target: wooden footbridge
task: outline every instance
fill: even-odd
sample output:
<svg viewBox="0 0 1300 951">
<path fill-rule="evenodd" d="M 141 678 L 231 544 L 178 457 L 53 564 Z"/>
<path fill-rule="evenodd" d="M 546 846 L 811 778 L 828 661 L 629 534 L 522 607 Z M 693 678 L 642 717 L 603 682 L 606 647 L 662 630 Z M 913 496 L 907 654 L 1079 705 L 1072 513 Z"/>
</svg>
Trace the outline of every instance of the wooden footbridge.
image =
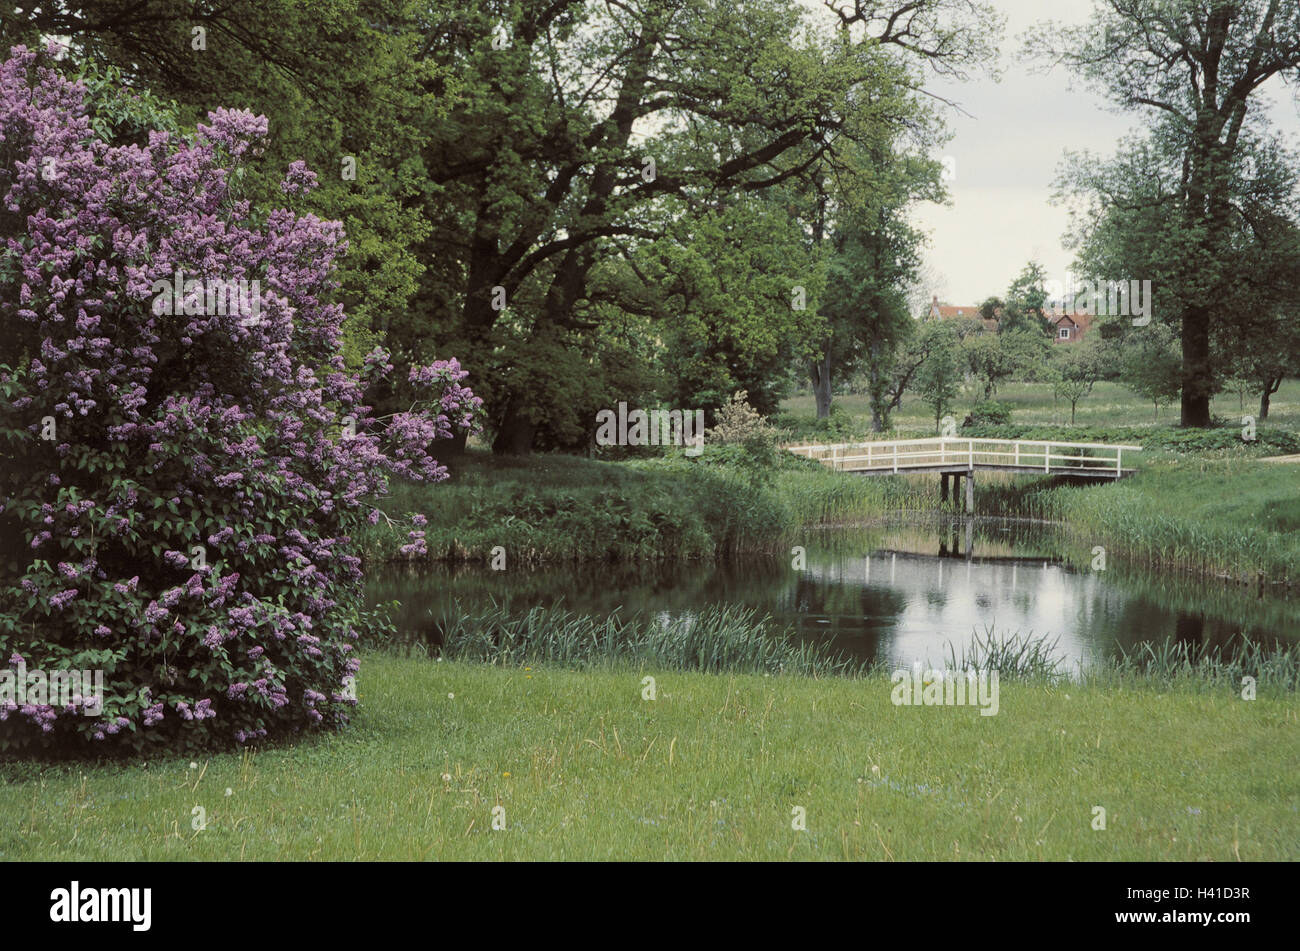
<svg viewBox="0 0 1300 951">
<path fill-rule="evenodd" d="M 1123 453 L 1141 451 L 1141 446 L 995 439 L 962 439 L 954 437 L 787 447 L 788 451 L 819 462 L 837 471 L 872 476 L 933 472 L 940 473 L 942 500 L 949 499 L 949 478 L 955 479 L 952 496 L 958 497 L 962 478 L 966 480 L 966 511 L 974 512 L 974 473 L 981 470 L 1057 475 L 1096 480 L 1115 480 L 1131 474 L 1136 470 L 1123 468 Z"/>
</svg>

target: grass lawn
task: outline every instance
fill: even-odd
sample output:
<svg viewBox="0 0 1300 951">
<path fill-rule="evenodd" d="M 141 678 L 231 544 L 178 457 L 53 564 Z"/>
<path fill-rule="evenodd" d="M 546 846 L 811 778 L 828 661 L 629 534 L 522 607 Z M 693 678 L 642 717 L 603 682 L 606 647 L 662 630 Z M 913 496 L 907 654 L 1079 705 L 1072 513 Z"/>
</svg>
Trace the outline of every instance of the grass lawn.
<svg viewBox="0 0 1300 951">
<path fill-rule="evenodd" d="M 1150 426 L 1177 423 L 1178 405 L 1161 407 L 1158 421 L 1154 415 L 1154 406 L 1117 383 L 1102 380 L 1077 406 L 1075 422 L 1077 426 Z M 1070 408 L 1068 402 L 1054 402 L 1050 385 L 1043 383 L 1007 383 L 1000 387 L 993 399 L 1011 404 L 1013 423 L 1042 425 L 1070 425 Z M 1300 379 L 1285 381 L 1271 401 L 1268 425 L 1300 430 Z M 904 396 L 901 409 L 893 414 L 892 421 L 899 430 L 934 432 L 933 412 L 912 392 Z M 1239 420 L 1242 415 L 1258 415 L 1258 399 L 1247 398 L 1243 407 L 1235 393 L 1216 396 L 1212 402 L 1212 414 L 1231 420 Z M 849 415 L 862 417 L 869 423 L 870 413 L 866 395 L 843 395 L 834 397 L 833 404 Z M 790 397 L 782 403 L 781 411 L 794 416 L 813 418 L 816 405 L 811 394 Z M 982 396 L 982 386 L 967 385 L 957 400 L 953 414 L 959 423 Z"/>
<path fill-rule="evenodd" d="M 716 675 L 634 670 L 530 670 L 371 654 L 361 672 L 361 706 L 353 730 L 285 746 L 201 759 L 193 770 L 187 757 L 116 767 L 0 765 L 0 860 L 357 859 L 860 859 L 1297 860 L 1300 853 L 1300 699 L 1263 693 L 1253 702 L 1210 688 L 1044 686 L 1002 681 L 998 715 L 982 717 L 976 707 L 894 707 L 888 681 Z M 657 679 L 657 700 L 642 700 L 642 676 Z M 796 805 L 806 810 L 806 832 L 790 828 Z M 492 831 L 492 808 L 504 808 L 505 831 Z M 1106 809 L 1106 830 L 1091 828 L 1096 805 Z M 206 810 L 206 830 L 192 830 L 194 807 Z"/>
</svg>

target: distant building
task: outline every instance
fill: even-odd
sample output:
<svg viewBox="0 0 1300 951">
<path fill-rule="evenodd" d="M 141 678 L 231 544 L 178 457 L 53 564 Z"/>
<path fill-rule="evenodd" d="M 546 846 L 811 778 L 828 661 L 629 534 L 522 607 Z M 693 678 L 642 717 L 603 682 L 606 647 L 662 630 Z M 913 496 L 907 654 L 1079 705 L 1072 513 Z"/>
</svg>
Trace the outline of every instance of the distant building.
<svg viewBox="0 0 1300 951">
<path fill-rule="evenodd" d="M 1075 344 L 1084 338 L 1092 327 L 1093 316 L 1085 313 L 1069 313 L 1060 309 L 1050 309 L 1045 311 L 1045 315 L 1052 325 L 1054 342 L 1060 344 Z"/>
<path fill-rule="evenodd" d="M 985 331 L 998 332 L 998 319 L 983 319 L 978 306 L 940 304 L 937 296 L 933 296 L 928 318 L 942 320 L 966 320 L 973 319 L 980 320 Z"/>
<path fill-rule="evenodd" d="M 1074 313 L 1060 307 L 1050 305 L 1044 309 L 1044 314 L 1051 326 L 1053 341 L 1058 344 L 1074 344 L 1083 339 L 1092 328 L 1094 316 L 1084 313 Z M 927 319 L 948 320 L 979 320 L 985 331 L 997 333 L 999 326 L 1000 308 L 996 311 L 997 317 L 990 319 L 982 318 L 979 306 L 941 304 L 936 295 L 932 300 Z"/>
</svg>

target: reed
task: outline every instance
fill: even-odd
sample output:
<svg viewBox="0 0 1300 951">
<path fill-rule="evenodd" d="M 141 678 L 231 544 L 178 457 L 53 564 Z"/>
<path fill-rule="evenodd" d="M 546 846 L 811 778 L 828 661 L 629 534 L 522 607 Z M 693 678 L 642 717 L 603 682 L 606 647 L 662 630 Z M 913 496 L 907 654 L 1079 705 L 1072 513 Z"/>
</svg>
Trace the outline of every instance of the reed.
<svg viewBox="0 0 1300 951">
<path fill-rule="evenodd" d="M 1000 678 L 1023 680 L 1055 680 L 1065 676 L 1060 668 L 1063 661 L 1057 651 L 1059 639 L 1048 636 L 1005 632 L 999 635 L 991 626 L 986 626 L 982 635 L 976 628 L 971 641 L 959 648 L 949 641 L 949 669 L 956 671 L 973 671 L 977 674 L 996 670 Z"/>
<path fill-rule="evenodd" d="M 793 633 L 750 607 L 722 606 L 677 616 L 595 616 L 573 612 L 558 604 L 517 613 L 497 604 L 472 611 L 454 603 L 434 618 L 430 638 L 445 659 L 514 667 L 550 665 L 573 669 L 645 667 L 713 673 L 789 674 L 858 679 L 888 674 L 892 666 L 884 661 L 866 663 L 800 640 Z M 1226 647 L 1203 648 L 1178 641 L 1147 642 L 1093 662 L 1083 670 L 1067 671 L 1057 636 L 996 630 L 988 625 L 962 644 L 947 643 L 947 669 L 982 673 L 996 670 L 1001 680 L 1046 683 L 1068 680 L 1099 685 L 1220 688 L 1241 689 L 1243 677 L 1253 677 L 1261 689 L 1293 693 L 1300 689 L 1300 643 L 1267 643 L 1242 637 Z"/>
<path fill-rule="evenodd" d="M 1252 678 L 1256 686 L 1291 692 L 1300 691 L 1300 643 L 1269 644 L 1243 637 L 1226 646 L 1205 647 L 1183 641 L 1144 642 L 1131 650 L 1126 650 L 1084 675 L 1086 679 L 1101 686 L 1145 684 L 1169 688 L 1196 685 L 1205 688 L 1222 688 L 1234 692 L 1243 690 L 1245 678 Z"/>
<path fill-rule="evenodd" d="M 749 608 L 726 606 L 674 617 L 622 617 L 616 612 L 604 618 L 578 614 L 560 606 L 538 607 L 517 615 L 496 604 L 468 613 L 456 602 L 436 618 L 433 632 L 444 657 L 504 666 L 557 665 L 571 669 L 637 665 L 712 673 L 796 674 L 814 676 L 855 675 L 861 665 L 811 644 L 799 643 L 770 619 Z"/>
</svg>

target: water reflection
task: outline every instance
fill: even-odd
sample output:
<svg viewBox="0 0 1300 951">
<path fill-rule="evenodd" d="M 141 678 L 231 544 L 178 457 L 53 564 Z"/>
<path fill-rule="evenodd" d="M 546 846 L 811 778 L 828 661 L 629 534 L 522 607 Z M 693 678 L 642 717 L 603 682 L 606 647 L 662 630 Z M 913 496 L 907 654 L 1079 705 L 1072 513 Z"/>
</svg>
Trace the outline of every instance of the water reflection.
<svg viewBox="0 0 1300 951">
<path fill-rule="evenodd" d="M 486 569 L 388 568 L 372 572 L 366 591 L 371 602 L 401 601 L 395 617 L 401 629 L 415 639 L 429 636 L 431 616 L 456 600 L 471 607 L 495 601 L 517 611 L 561 601 L 569 608 L 588 613 L 680 614 L 718 603 L 753 606 L 794 628 L 802 639 L 821 642 L 858 658 L 904 664 L 944 662 L 951 642 L 959 651 L 976 630 L 1051 635 L 1067 667 L 1077 668 L 1114 652 L 1170 637 L 1195 645 L 1225 647 L 1242 632 L 1259 641 L 1300 640 L 1300 606 L 1285 599 L 1125 572 L 1112 562 L 1108 571 L 1089 571 L 1089 551 L 1074 551 L 1047 527 L 991 520 L 949 519 L 812 533 L 803 542 L 807 566 L 795 569 L 796 558 L 767 558 L 729 565 L 695 565 L 661 568 L 564 568 L 494 572 Z"/>
</svg>

